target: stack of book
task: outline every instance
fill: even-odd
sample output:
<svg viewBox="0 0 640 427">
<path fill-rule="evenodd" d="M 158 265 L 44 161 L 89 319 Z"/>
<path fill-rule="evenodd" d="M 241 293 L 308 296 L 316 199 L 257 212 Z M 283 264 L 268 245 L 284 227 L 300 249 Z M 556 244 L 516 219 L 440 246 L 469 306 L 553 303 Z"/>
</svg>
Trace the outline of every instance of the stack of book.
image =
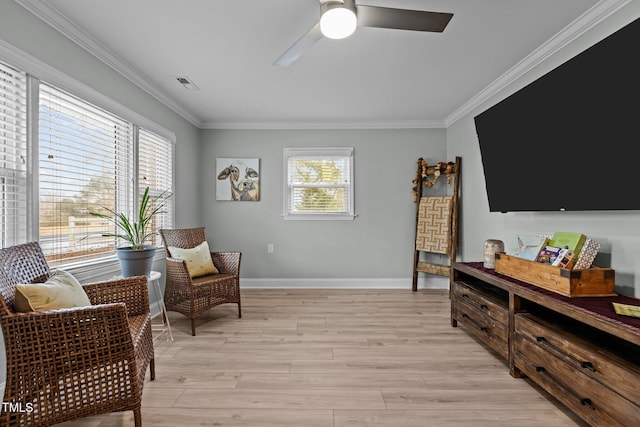
<svg viewBox="0 0 640 427">
<path fill-rule="evenodd" d="M 524 244 L 525 238 L 518 236 L 519 251 L 514 255 L 519 257 L 533 261 L 549 264 L 562 268 L 569 269 L 585 269 L 591 266 L 600 248 L 600 244 L 594 240 L 581 233 L 565 232 L 555 232 L 550 237 L 540 236 L 537 241 L 528 244 Z"/>
</svg>

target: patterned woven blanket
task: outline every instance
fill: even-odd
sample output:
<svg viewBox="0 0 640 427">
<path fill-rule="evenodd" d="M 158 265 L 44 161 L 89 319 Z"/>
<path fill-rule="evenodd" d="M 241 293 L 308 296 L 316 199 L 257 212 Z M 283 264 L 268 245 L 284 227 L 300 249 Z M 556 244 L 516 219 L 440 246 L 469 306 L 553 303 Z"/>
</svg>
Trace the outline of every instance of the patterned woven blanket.
<svg viewBox="0 0 640 427">
<path fill-rule="evenodd" d="M 443 196 L 439 197 L 422 197 L 419 204 L 418 219 L 416 237 L 416 250 L 445 254 L 448 254 L 450 249 L 450 233 L 453 196 Z"/>
</svg>

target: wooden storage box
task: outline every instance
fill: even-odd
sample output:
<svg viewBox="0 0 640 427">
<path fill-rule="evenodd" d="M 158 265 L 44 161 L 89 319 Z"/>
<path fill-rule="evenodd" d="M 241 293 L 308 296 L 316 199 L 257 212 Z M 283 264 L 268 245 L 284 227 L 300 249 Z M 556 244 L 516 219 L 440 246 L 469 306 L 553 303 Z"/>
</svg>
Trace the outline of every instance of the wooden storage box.
<svg viewBox="0 0 640 427">
<path fill-rule="evenodd" d="M 495 272 L 523 281 L 560 294 L 569 297 L 604 296 L 614 296 L 615 274 L 614 269 L 593 267 L 588 269 L 565 269 L 542 263 L 523 259 L 503 253 L 496 253 Z"/>
</svg>

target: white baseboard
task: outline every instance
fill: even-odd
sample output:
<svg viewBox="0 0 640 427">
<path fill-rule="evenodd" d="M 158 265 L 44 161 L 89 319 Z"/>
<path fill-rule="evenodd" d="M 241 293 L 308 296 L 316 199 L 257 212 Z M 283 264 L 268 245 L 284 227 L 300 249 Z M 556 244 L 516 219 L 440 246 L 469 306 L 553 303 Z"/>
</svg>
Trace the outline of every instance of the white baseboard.
<svg viewBox="0 0 640 427">
<path fill-rule="evenodd" d="M 240 283 L 241 288 L 248 289 L 408 289 L 412 289 L 412 282 L 411 278 L 241 278 Z M 449 279 L 444 277 L 430 277 L 428 278 L 419 278 L 418 283 L 418 289 L 449 289 Z"/>
</svg>

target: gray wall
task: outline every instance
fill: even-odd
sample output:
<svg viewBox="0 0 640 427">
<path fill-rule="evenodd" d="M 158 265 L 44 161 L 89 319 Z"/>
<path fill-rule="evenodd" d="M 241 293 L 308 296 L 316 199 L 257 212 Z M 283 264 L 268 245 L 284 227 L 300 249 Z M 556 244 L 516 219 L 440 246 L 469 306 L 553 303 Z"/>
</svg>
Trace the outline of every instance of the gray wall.
<svg viewBox="0 0 640 427">
<path fill-rule="evenodd" d="M 461 155 L 463 160 L 461 237 L 462 241 L 461 259 L 467 261 L 477 261 L 482 259 L 483 241 L 489 238 L 503 239 L 506 243 L 518 234 L 560 231 L 581 232 L 593 238 L 602 245 L 601 253 L 596 260 L 598 266 L 614 268 L 616 277 L 616 291 L 626 295 L 640 297 L 640 211 L 585 212 L 518 212 L 503 214 L 489 212 L 479 147 L 473 117 L 504 98 L 640 16 L 640 1 L 630 3 L 608 19 L 572 43 L 474 111 L 447 128 L 447 143 L 449 155 Z M 599 165 L 585 165 L 585 177 L 594 177 L 593 172 Z M 629 190 L 629 197 L 640 197 L 635 188 Z M 612 179 L 616 185 L 629 185 L 623 182 L 615 182 L 615 170 Z M 603 150 L 608 149 L 604 140 Z M 630 155 L 623 152 L 619 156 Z M 558 164 L 557 158 L 553 163 Z"/>
<path fill-rule="evenodd" d="M 203 219 L 210 245 L 217 250 L 241 250 L 243 254 L 241 277 L 252 279 L 263 278 L 345 279 L 370 278 L 392 278 L 404 281 L 404 286 L 410 287 L 415 217 L 411 181 L 415 173 L 417 159 L 421 156 L 431 163 L 446 159 L 445 129 L 394 130 L 203 130 L 200 172 L 204 190 L 201 194 L 203 201 Z M 283 147 L 344 146 L 354 147 L 355 193 L 356 218 L 352 221 L 283 221 Z M 215 165 L 217 157 L 260 158 L 261 201 L 256 202 L 215 201 L 216 175 Z M 274 253 L 267 253 L 267 243 L 274 243 Z M 257 281 L 244 280 L 247 285 Z"/>
</svg>

